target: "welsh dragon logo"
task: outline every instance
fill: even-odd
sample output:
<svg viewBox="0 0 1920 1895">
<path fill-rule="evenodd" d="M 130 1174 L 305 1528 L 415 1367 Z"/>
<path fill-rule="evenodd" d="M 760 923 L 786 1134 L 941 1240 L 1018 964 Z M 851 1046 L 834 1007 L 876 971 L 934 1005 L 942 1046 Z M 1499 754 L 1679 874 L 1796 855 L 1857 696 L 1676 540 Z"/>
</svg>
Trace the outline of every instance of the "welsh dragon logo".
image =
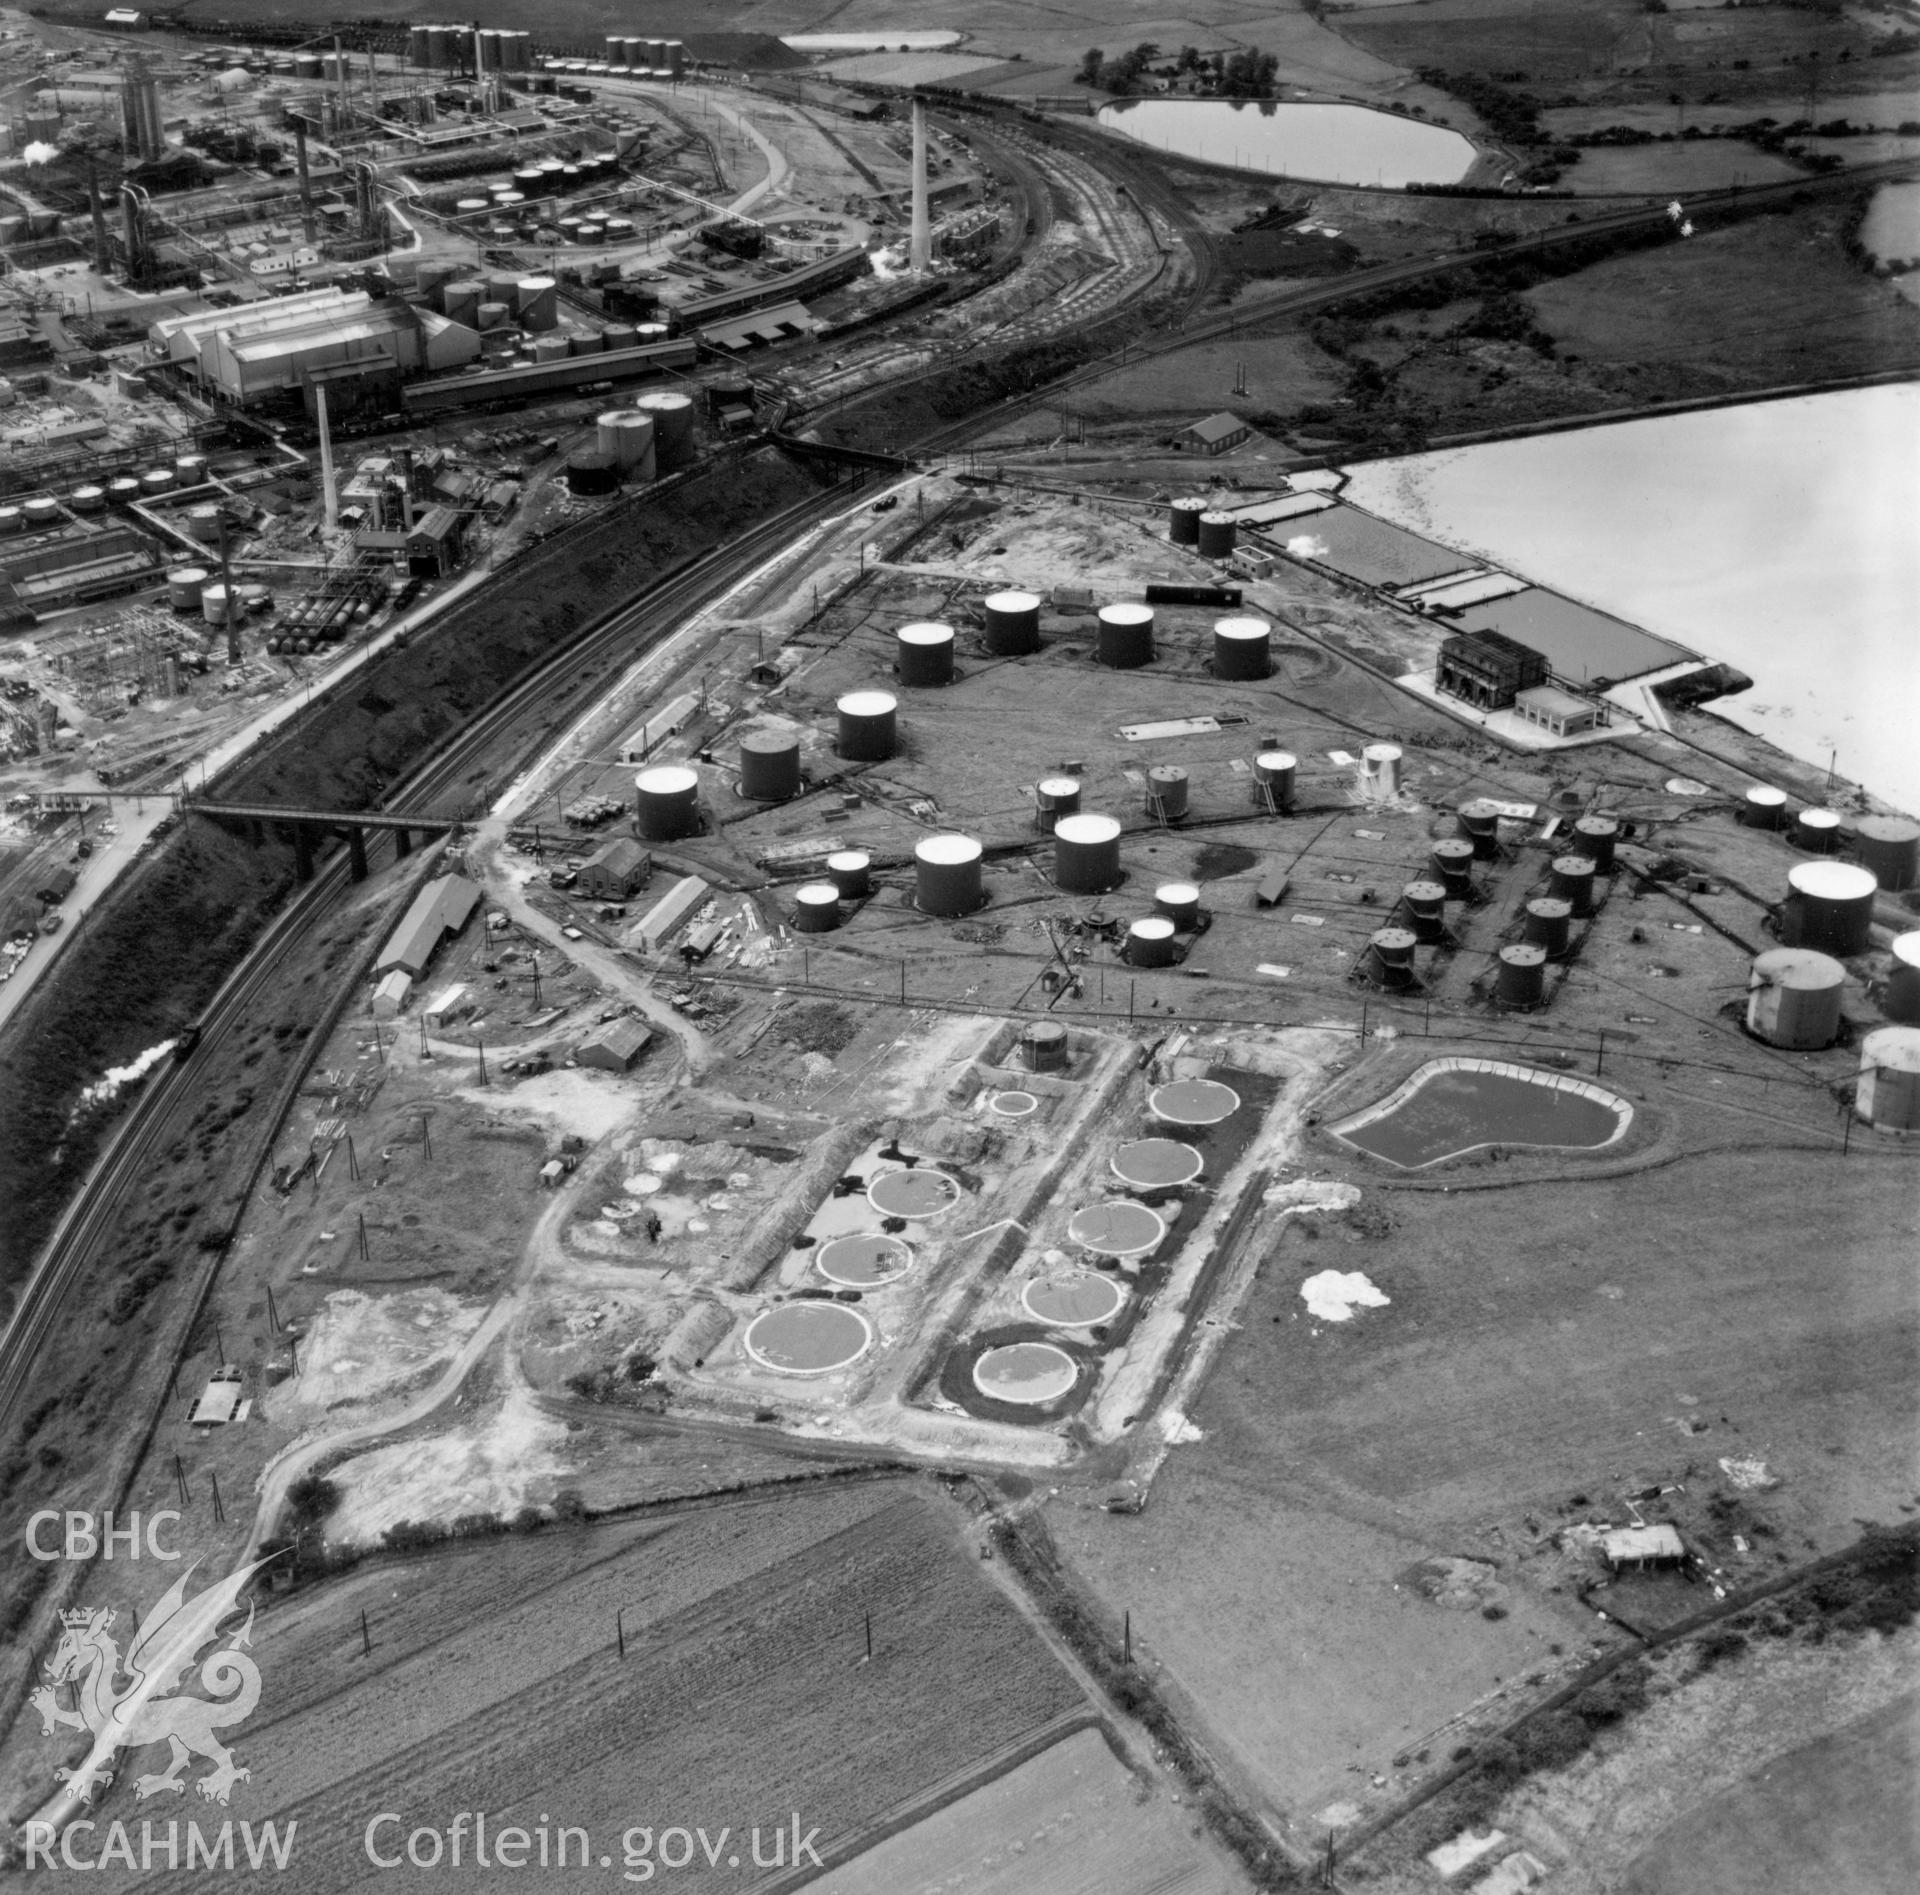
<svg viewBox="0 0 1920 1895">
<path fill-rule="evenodd" d="M 201 1663 L 197 1680 L 211 1696 L 167 1695 L 234 1611 L 248 1580 L 268 1561 L 257 1561 L 187 1600 L 186 1587 L 199 1561 L 188 1567 L 141 1621 L 124 1661 L 111 1631 L 117 1614 L 107 1607 L 63 1612 L 62 1636 L 45 1670 L 49 1682 L 33 1691 L 30 1702 L 42 1715 L 44 1736 L 61 1727 L 91 1731 L 94 1746 L 80 1766 L 55 1772 L 71 1794 L 88 1804 L 114 1780 L 109 1764 L 115 1752 L 166 1742 L 172 1755 L 165 1771 L 140 1775 L 134 1788 L 142 1800 L 164 1791 L 185 1795 L 184 1774 L 196 1754 L 215 1766 L 196 1784 L 202 1796 L 225 1805 L 235 1784 L 251 1777 L 215 1733 L 244 1721 L 258 1705 L 260 1672 L 248 1652 L 254 1610 L 249 1603 L 246 1622 Z M 59 1693 L 71 1682 L 79 1709 L 64 1708 Z"/>
</svg>

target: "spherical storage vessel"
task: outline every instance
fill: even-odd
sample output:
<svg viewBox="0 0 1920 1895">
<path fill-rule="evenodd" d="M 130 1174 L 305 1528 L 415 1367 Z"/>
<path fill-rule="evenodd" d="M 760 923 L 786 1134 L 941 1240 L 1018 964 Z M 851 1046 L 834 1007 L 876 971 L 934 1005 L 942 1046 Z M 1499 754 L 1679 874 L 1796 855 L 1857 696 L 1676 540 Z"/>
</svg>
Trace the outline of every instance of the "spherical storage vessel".
<svg viewBox="0 0 1920 1895">
<path fill-rule="evenodd" d="M 1098 894 L 1114 888 L 1121 879 L 1120 850 L 1121 824 L 1109 816 L 1096 814 L 1078 814 L 1061 817 L 1054 826 L 1055 879 L 1063 891 L 1076 894 Z"/>
<path fill-rule="evenodd" d="M 874 762 L 889 760 L 895 753 L 897 738 L 897 701 L 891 694 L 879 691 L 860 691 L 839 698 L 837 705 L 838 725 L 837 752 L 843 758 L 854 761 Z"/>
<path fill-rule="evenodd" d="M 694 834 L 698 823 L 697 805 L 699 778 L 692 768 L 676 765 L 662 765 L 640 772 L 636 778 L 636 826 L 642 839 L 656 841 L 674 840 Z"/>
<path fill-rule="evenodd" d="M 1538 945 L 1522 943 L 1505 947 L 1499 950 L 1495 994 L 1496 1003 L 1504 1007 L 1524 1009 L 1540 1006 L 1544 997 L 1544 972 L 1547 951 Z"/>
<path fill-rule="evenodd" d="M 1150 606 L 1134 603 L 1116 603 L 1099 609 L 1096 639 L 1096 655 L 1098 662 L 1110 668 L 1137 668 L 1151 663 L 1154 656 L 1154 613 Z"/>
<path fill-rule="evenodd" d="M 1270 674 L 1270 625 L 1257 617 L 1231 617 L 1216 621 L 1213 630 L 1213 667 L 1215 677 L 1225 681 L 1252 681 L 1264 679 Z"/>
<path fill-rule="evenodd" d="M 1857 865 L 1827 861 L 1797 864 L 1788 874 L 1789 891 L 1781 919 L 1781 938 L 1785 944 L 1813 949 L 1842 959 L 1867 952 L 1877 883 L 1871 872 Z"/>
<path fill-rule="evenodd" d="M 1169 504 L 1168 525 L 1169 542 L 1175 545 L 1198 546 L 1201 516 L 1209 511 L 1209 503 L 1204 499 L 1196 497 L 1179 497 Z"/>
<path fill-rule="evenodd" d="M 1859 1116 L 1879 1130 L 1907 1134 L 1920 1132 L 1920 1028 L 1886 1025 L 1866 1035 L 1861 1045 L 1860 1068 L 1856 1092 L 1856 1110 Z"/>
<path fill-rule="evenodd" d="M 955 919 L 972 913 L 983 905 L 982 845 L 973 838 L 955 833 L 927 837 L 916 846 L 916 903 L 923 913 Z"/>
<path fill-rule="evenodd" d="M 896 670 L 903 686 L 918 688 L 945 686 L 953 682 L 955 637 L 952 626 L 935 622 L 920 622 L 901 626 L 896 634 Z"/>
<path fill-rule="evenodd" d="M 1750 970 L 1746 1024 L 1750 1032 L 1773 1046 L 1789 1050 L 1817 1050 L 1831 1045 L 1839 1034 L 1846 969 L 1827 955 L 1808 949 L 1776 948 L 1755 957 Z"/>
<path fill-rule="evenodd" d="M 1917 858 L 1920 854 L 1920 826 L 1903 817 L 1869 816 L 1858 819 L 1855 825 L 1855 849 L 1860 865 L 1873 873 L 1881 890 L 1901 891 L 1915 886 Z"/>
<path fill-rule="evenodd" d="M 1231 515 L 1216 511 L 1207 511 L 1199 516 L 1197 549 L 1201 557 L 1218 560 L 1230 557 L 1235 550 L 1237 542 L 1237 523 Z"/>
<path fill-rule="evenodd" d="M 753 801 L 782 802 L 800 793 L 801 784 L 799 737 L 788 731 L 752 732 L 740 741 L 740 795 Z"/>
<path fill-rule="evenodd" d="M 1040 650 L 1039 619 L 1041 602 L 1037 595 L 1027 591 L 1009 590 L 989 595 L 983 602 L 986 648 L 997 657 L 1027 655 Z"/>
<path fill-rule="evenodd" d="M 1164 916 L 1149 916 L 1136 921 L 1130 926 L 1126 949 L 1126 959 L 1133 965 L 1144 967 L 1164 967 L 1173 965 L 1175 954 L 1175 924 Z"/>
<path fill-rule="evenodd" d="M 797 932 L 812 933 L 828 932 L 838 927 L 840 922 L 840 893 L 832 882 L 803 885 L 796 893 L 793 924 Z"/>
</svg>

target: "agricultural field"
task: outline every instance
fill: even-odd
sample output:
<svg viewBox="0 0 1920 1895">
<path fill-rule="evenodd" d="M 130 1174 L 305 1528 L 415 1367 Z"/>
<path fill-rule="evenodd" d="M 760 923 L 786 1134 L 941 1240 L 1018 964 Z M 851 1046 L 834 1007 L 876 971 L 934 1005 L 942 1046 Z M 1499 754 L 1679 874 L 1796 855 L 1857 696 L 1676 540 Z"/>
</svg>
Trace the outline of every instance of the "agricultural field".
<svg viewBox="0 0 1920 1895">
<path fill-rule="evenodd" d="M 1625 1520 L 1622 1497 L 1679 1481 L 1686 1497 L 1667 1499 L 1738 1584 L 1853 1539 L 1859 1519 L 1897 1520 L 1916 1500 L 1910 1463 L 1920 1354 L 1909 1276 L 1912 1194 L 1897 1158 L 1870 1157 L 1833 1197 L 1837 1149 L 1809 1150 L 1791 1123 L 1713 1107 L 1711 1082 L 1657 1084 L 1652 1073 L 1616 1081 L 1690 1150 L 1621 1184 L 1562 1162 L 1555 1180 L 1522 1181 L 1551 1161 L 1493 1160 L 1448 1168 L 1455 1188 L 1395 1188 L 1329 1147 L 1330 1174 L 1359 1181 L 1372 1221 L 1319 1236 L 1296 1221 L 1271 1254 L 1193 1417 L 1205 1441 L 1176 1451 L 1138 1519 L 1062 1506 L 1049 1515 L 1071 1566 L 1117 1618 L 1124 1608 L 1167 1682 L 1205 1714 L 1261 1789 L 1297 1821 L 1405 1761 L 1446 1758 L 1440 1727 L 1479 1697 L 1554 1673 L 1610 1633 L 1576 1598 L 1559 1526 L 1587 1515 Z M 1359 1270 L 1391 1300 L 1340 1325 L 1312 1321 L 1298 1289 L 1304 1275 Z M 1390 1089 L 1361 1067 L 1324 1106 L 1329 1116 Z M 1818 1196 L 1833 1224 L 1815 1259 L 1798 1233 L 1798 1208 Z M 1470 1561 L 1445 1604 L 1429 1598 L 1434 1559 Z M 1763 1461 L 1773 1490 L 1736 1487 L 1719 1459 Z"/>
<path fill-rule="evenodd" d="M 1622 194 L 1682 193 L 1770 183 L 1804 175 L 1802 168 L 1785 157 L 1735 139 L 1698 139 L 1693 141 L 1585 149 L 1561 180 L 1562 187 L 1584 194 Z"/>
<path fill-rule="evenodd" d="M 505 1542 L 418 1564 L 383 1565 L 318 1593 L 274 1602 L 254 1627 L 269 1717 L 249 1723 L 241 1753 L 253 1776 L 235 1791 L 234 1814 L 300 1824 L 295 1863 L 302 1895 L 357 1886 L 369 1872 L 362 1831 L 379 1810 L 443 1830 L 455 1812 L 485 1810 L 492 1829 L 547 1821 L 587 1829 L 593 1853 L 627 1861 L 634 1826 L 727 1828 L 743 1861 L 750 1830 L 788 1828 L 796 1811 L 824 1861 L 857 1847 L 863 1832 L 1053 1740 L 1089 1711 L 1079 1690 L 983 1569 L 955 1514 L 929 1491 L 882 1481 L 778 1502 L 745 1502 L 649 1523 Z M 712 1871 L 698 1857 L 685 1885 L 753 1885 L 724 1855 Z M 381 1886 L 434 1887 L 433 1875 L 403 1868 Z M 131 1790 L 109 1793 L 103 1821 L 132 1809 Z M 192 1878 L 155 1875 L 142 1888 L 192 1887 Z M 369 1611 L 372 1656 L 363 1655 L 361 1609 Z"/>
</svg>

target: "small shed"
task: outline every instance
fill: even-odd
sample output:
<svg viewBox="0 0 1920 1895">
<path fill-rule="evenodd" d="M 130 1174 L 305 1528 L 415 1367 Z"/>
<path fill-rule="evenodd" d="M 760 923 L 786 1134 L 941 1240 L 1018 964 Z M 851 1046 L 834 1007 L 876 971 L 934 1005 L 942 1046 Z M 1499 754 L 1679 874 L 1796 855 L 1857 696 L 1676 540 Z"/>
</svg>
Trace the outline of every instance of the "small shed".
<svg viewBox="0 0 1920 1895">
<path fill-rule="evenodd" d="M 1599 705 L 1550 685 L 1540 685 L 1519 693 L 1514 701 L 1514 709 L 1523 720 L 1558 737 L 1566 737 L 1602 727 L 1606 715 Z"/>
<path fill-rule="evenodd" d="M 1685 1564 L 1686 1550 L 1676 1527 L 1669 1523 L 1658 1523 L 1611 1530 L 1603 1534 L 1600 1546 L 1612 1571 L 1647 1571 Z"/>
<path fill-rule="evenodd" d="M 702 878 L 691 875 L 679 881 L 643 917 L 638 926 L 639 939 L 649 951 L 658 950 L 691 916 L 707 899 L 708 886 Z"/>
<path fill-rule="evenodd" d="M 645 884 L 651 873 L 651 855 L 630 837 L 618 837 L 606 843 L 582 863 L 577 876 L 577 891 L 585 898 L 596 900 L 624 901 Z"/>
<path fill-rule="evenodd" d="M 1220 411 L 1174 434 L 1173 445 L 1178 449 L 1216 455 L 1230 451 L 1249 440 L 1253 433 L 1252 426 L 1230 412 Z"/>
<path fill-rule="evenodd" d="M 600 1025 L 578 1048 L 575 1055 L 576 1064 L 622 1073 L 631 1069 L 652 1037 L 651 1031 L 630 1015 Z"/>
<path fill-rule="evenodd" d="M 385 974 L 375 986 L 372 1008 L 375 1019 L 392 1019 L 404 1009 L 413 983 L 412 976 L 403 970 L 396 968 Z"/>
<path fill-rule="evenodd" d="M 244 1386 L 240 1370 L 224 1365 L 207 1383 L 189 1413 L 189 1425 L 199 1426 L 226 1425 L 234 1420 L 240 1407 Z"/>
<path fill-rule="evenodd" d="M 465 983 L 456 983 L 442 990 L 427 1003 L 423 1015 L 425 1025 L 431 1030 L 439 1030 L 452 1023 L 457 1014 L 468 1006 L 468 989 Z"/>
</svg>

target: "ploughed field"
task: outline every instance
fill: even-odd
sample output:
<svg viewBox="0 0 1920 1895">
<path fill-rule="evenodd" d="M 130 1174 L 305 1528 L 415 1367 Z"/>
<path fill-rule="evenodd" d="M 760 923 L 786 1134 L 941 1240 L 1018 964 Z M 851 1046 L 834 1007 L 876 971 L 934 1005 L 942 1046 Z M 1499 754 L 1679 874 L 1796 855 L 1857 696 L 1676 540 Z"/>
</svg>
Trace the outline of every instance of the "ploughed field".
<svg viewBox="0 0 1920 1895">
<path fill-rule="evenodd" d="M 988 1581 L 939 1502 L 917 1487 L 889 1479 L 725 1506 L 647 1523 L 502 1541 L 446 1559 L 371 1569 L 344 1585 L 274 1604 L 254 1629 L 265 1717 L 234 1733 L 236 1757 L 253 1772 L 223 1816 L 299 1823 L 292 1867 L 303 1895 L 373 1884 L 390 1891 L 445 1882 L 450 1867 L 377 1869 L 363 1843 L 368 1820 L 386 1810 L 400 1816 L 375 1838 L 381 1854 L 401 1855 L 414 1828 L 446 1831 L 459 1812 L 487 1811 L 489 1829 L 571 1825 L 589 1832 L 592 1879 L 620 1873 L 629 1829 L 731 1831 L 713 1869 L 699 1852 L 675 1882 L 752 1886 L 749 1834 L 758 1825 L 764 1859 L 796 1811 L 822 1856 L 948 1780 L 983 1774 L 1050 1724 L 1067 1728 L 1086 1701 L 1014 1606 Z M 101 1816 L 139 1822 L 130 1793 L 117 1785 Z M 140 1888 L 188 1887 L 185 1872 L 142 1879 Z M 359 1612 L 368 1609 L 376 1648 L 362 1656 Z M 458 1878 L 478 1881 L 468 1840 Z M 865 1614 L 872 1613 L 874 1657 L 865 1661 Z M 616 1650 L 615 1610 L 624 1621 L 625 1659 Z"/>
</svg>

